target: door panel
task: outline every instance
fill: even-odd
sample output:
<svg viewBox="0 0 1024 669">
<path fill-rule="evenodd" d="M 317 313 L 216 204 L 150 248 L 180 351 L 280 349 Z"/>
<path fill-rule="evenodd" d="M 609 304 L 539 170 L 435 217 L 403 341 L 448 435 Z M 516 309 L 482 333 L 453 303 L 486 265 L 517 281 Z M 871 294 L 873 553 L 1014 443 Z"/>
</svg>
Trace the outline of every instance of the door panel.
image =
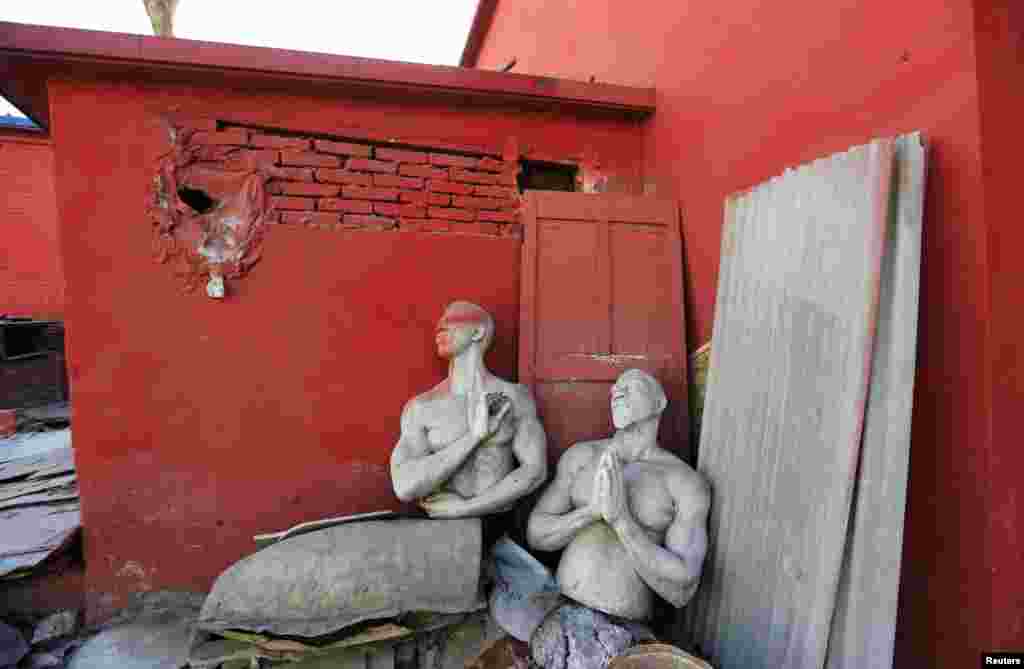
<svg viewBox="0 0 1024 669">
<path fill-rule="evenodd" d="M 676 202 L 650 197 L 541 191 L 527 191 L 525 198 L 526 242 L 524 246 L 519 380 L 532 386 L 548 436 L 550 460 L 577 441 L 610 435 L 609 387 L 623 370 L 636 367 L 654 374 L 663 385 L 671 403 L 664 416 L 660 436 L 663 446 L 692 461 L 688 440 L 684 316 L 682 300 L 682 251 Z"/>
</svg>

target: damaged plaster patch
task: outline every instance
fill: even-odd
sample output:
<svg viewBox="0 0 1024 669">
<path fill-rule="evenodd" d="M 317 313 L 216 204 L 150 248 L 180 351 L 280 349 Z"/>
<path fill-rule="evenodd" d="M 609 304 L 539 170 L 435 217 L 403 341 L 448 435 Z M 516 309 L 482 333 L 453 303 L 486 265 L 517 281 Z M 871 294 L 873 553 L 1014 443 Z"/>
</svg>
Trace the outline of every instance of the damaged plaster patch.
<svg viewBox="0 0 1024 669">
<path fill-rule="evenodd" d="M 268 177 L 258 162 L 241 160 L 210 166 L 211 150 L 220 155 L 235 152 L 245 154 L 245 150 L 192 142 L 199 130 L 180 123 L 168 126 L 172 149 L 160 159 L 152 183 L 148 212 L 153 229 L 153 256 L 158 263 L 171 265 L 187 292 L 193 292 L 203 285 L 209 298 L 223 299 L 227 291 L 225 280 L 241 278 L 258 260 L 269 207 L 266 186 Z"/>
</svg>

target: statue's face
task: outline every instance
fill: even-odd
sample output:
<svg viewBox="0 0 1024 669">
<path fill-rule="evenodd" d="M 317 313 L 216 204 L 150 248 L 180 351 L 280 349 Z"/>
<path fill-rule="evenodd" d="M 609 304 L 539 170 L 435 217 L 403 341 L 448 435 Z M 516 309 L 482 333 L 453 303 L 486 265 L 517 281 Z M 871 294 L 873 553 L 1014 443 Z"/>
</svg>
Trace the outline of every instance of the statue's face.
<svg viewBox="0 0 1024 669">
<path fill-rule="evenodd" d="M 611 389 L 611 410 L 613 422 L 616 429 L 622 429 L 655 415 L 660 409 L 656 398 L 644 379 L 636 376 L 625 376 L 618 379 Z"/>
<path fill-rule="evenodd" d="M 478 315 L 472 311 L 455 308 L 448 308 L 439 321 L 435 338 L 439 356 L 446 359 L 450 359 L 456 357 L 469 348 L 482 325 Z"/>
</svg>

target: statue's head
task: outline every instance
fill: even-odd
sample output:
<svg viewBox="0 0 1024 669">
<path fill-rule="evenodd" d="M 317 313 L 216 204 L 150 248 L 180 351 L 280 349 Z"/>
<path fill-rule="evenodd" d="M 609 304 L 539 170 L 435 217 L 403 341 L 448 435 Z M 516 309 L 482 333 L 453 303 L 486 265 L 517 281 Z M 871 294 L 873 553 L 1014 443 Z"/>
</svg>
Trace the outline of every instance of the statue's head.
<svg viewBox="0 0 1024 669">
<path fill-rule="evenodd" d="M 481 353 L 486 352 L 492 342 L 494 331 L 494 321 L 490 314 L 478 305 L 463 301 L 455 301 L 447 307 L 437 325 L 436 341 L 438 353 L 442 358 L 450 359 L 457 357 L 474 345 L 479 346 Z"/>
<path fill-rule="evenodd" d="M 659 416 L 667 406 L 667 398 L 661 385 L 655 377 L 648 373 L 638 369 L 628 369 L 620 375 L 611 389 L 611 408 L 613 423 L 616 429 L 623 429 L 646 419 Z"/>
</svg>

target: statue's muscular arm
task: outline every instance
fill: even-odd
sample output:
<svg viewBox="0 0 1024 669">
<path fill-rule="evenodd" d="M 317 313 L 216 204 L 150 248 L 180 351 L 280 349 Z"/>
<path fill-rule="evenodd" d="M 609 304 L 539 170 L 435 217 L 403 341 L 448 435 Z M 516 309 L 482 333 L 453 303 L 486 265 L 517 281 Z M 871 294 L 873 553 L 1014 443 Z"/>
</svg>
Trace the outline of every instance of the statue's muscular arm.
<svg viewBox="0 0 1024 669">
<path fill-rule="evenodd" d="M 562 454 L 558 464 L 555 479 L 542 495 L 529 516 L 527 530 L 527 540 L 530 547 L 539 550 L 554 551 L 565 547 L 579 531 L 600 517 L 598 511 L 590 505 L 578 508 L 574 510 L 571 497 L 572 486 L 578 474 L 595 456 L 595 449 L 591 443 L 584 442 L 574 445 Z"/>
<path fill-rule="evenodd" d="M 390 463 L 392 483 L 396 496 L 405 503 L 425 497 L 441 487 L 463 463 L 480 441 L 469 430 L 452 444 L 430 455 L 425 426 L 418 415 L 422 408 L 417 397 L 406 403 L 401 416 L 401 436 L 392 453 Z"/>
<path fill-rule="evenodd" d="M 511 385 L 507 393 L 511 401 L 512 411 L 517 423 L 515 436 L 511 446 L 519 465 L 495 485 L 458 505 L 458 514 L 483 515 L 504 509 L 514 501 L 532 492 L 545 482 L 547 474 L 546 436 L 538 418 L 535 404 L 528 390 L 523 385 Z"/>
<path fill-rule="evenodd" d="M 666 534 L 664 547 L 655 543 L 627 510 L 611 523 L 634 561 L 634 567 L 643 580 L 663 598 L 676 607 L 683 607 L 696 592 L 707 547 L 706 521 L 710 503 L 709 490 L 699 475 L 684 473 L 669 473 L 667 485 L 676 507 L 676 515 Z"/>
</svg>

